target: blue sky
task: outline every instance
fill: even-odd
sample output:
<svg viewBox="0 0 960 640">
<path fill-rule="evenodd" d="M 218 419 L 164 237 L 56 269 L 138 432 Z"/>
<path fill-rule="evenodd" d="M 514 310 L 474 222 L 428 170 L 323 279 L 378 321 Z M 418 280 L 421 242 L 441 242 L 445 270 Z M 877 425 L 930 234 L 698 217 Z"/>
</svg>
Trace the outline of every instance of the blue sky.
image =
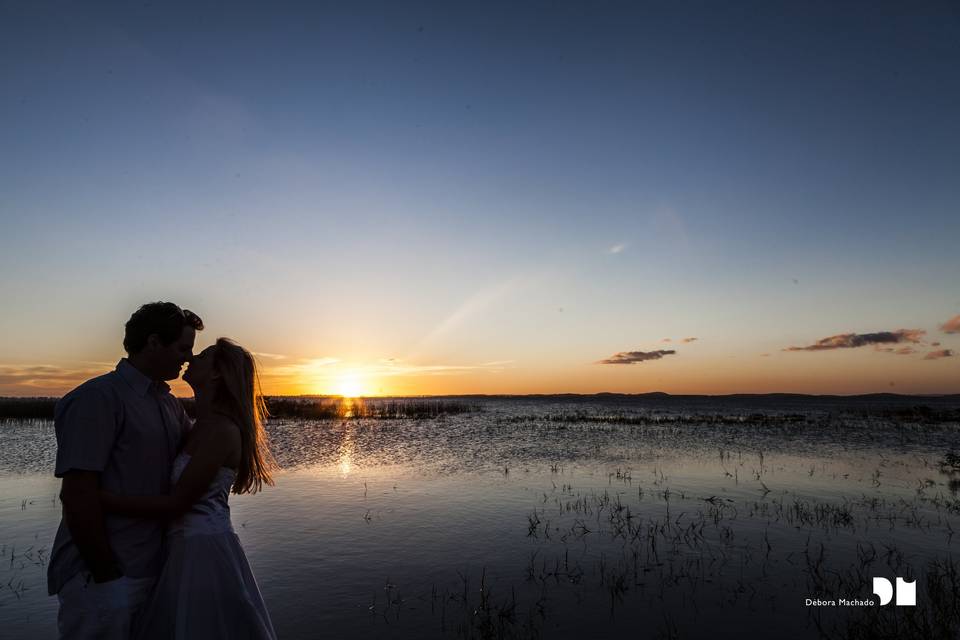
<svg viewBox="0 0 960 640">
<path fill-rule="evenodd" d="M 845 391 L 888 390 L 888 381 L 912 391 L 957 391 L 958 361 L 843 349 L 839 354 L 781 352 L 831 335 L 923 328 L 929 341 L 960 348 L 938 326 L 960 313 L 959 269 L 960 13 L 952 4 L 714 3 L 439 3 L 80 5 L 4 2 L 0 44 L 0 193 L 2 290 L 10 305 L 0 320 L 0 363 L 10 370 L 42 364 L 64 370 L 63 380 L 120 357 L 118 328 L 138 303 L 168 298 L 201 312 L 213 334 L 233 335 L 258 352 L 282 355 L 285 366 L 331 358 L 340 369 L 297 390 L 326 390 L 345 374 L 363 378 L 370 392 L 667 390 L 697 392 L 768 390 Z M 674 357 L 624 366 L 594 364 L 616 352 L 656 350 L 664 338 L 699 337 Z M 65 384 L 24 377 L 2 378 L 0 392 L 24 394 Z M 407 372 L 378 376 L 377 363 L 391 358 L 409 364 Z M 846 369 L 824 358 L 845 357 Z"/>
</svg>

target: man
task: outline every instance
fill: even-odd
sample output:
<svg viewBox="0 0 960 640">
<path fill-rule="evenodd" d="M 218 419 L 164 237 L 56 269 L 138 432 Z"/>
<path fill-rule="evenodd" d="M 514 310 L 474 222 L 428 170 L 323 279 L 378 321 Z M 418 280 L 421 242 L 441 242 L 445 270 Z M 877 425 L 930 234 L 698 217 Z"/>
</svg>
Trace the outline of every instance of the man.
<svg viewBox="0 0 960 640">
<path fill-rule="evenodd" d="M 54 412 L 57 447 L 55 475 L 61 479 L 62 519 L 56 536 L 48 570 L 48 592 L 59 596 L 58 625 L 61 639 L 89 638 L 129 639 L 134 616 L 147 599 L 161 567 L 162 522 L 105 514 L 100 507 L 99 490 L 131 495 L 156 495 L 168 493 L 171 468 L 181 438 L 192 425 L 184 410 L 164 381 L 179 378 L 181 366 L 191 359 L 196 331 L 204 329 L 200 317 L 169 302 L 154 302 L 142 306 L 126 322 L 124 344 L 128 357 L 121 359 L 114 371 L 87 381 L 60 399 Z"/>
</svg>

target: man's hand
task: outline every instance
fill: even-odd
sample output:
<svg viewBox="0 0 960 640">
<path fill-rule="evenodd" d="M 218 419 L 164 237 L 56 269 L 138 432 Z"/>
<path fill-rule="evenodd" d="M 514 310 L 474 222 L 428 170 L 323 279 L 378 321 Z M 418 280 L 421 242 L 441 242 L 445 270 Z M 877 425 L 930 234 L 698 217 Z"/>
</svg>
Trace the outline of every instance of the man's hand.
<svg viewBox="0 0 960 640">
<path fill-rule="evenodd" d="M 95 582 L 101 583 L 110 581 L 123 576 L 116 565 L 106 534 L 99 494 L 100 474 L 96 472 L 71 470 L 64 474 L 60 496 L 63 506 L 63 516 L 72 538 L 92 575 Z"/>
</svg>

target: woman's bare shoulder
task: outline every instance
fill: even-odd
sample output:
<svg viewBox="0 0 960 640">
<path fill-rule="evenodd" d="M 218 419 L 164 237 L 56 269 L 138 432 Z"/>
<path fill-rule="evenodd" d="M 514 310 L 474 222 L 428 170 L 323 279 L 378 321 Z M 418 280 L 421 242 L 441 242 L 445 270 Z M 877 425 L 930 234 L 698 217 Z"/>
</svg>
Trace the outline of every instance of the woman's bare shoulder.
<svg viewBox="0 0 960 640">
<path fill-rule="evenodd" d="M 191 440 L 193 441 L 192 446 L 186 447 L 194 449 L 209 447 L 222 452 L 226 457 L 225 465 L 234 468 L 238 465 L 242 444 L 242 439 L 240 429 L 236 422 L 228 416 L 215 414 L 197 420 Z"/>
<path fill-rule="evenodd" d="M 212 438 L 214 439 L 241 442 L 241 437 L 239 425 L 231 418 L 225 415 L 219 414 L 198 418 L 192 430 L 192 436 L 204 439 Z"/>
</svg>

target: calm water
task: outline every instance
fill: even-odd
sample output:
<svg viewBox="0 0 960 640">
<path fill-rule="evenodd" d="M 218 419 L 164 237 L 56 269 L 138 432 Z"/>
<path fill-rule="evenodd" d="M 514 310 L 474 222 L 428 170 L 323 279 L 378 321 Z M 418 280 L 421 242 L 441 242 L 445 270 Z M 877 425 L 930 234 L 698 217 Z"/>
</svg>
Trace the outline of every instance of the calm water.
<svg viewBox="0 0 960 640">
<path fill-rule="evenodd" d="M 276 485 L 255 496 L 232 497 L 233 519 L 281 638 L 561 637 L 600 636 L 719 638 L 752 633 L 783 638 L 852 637 L 873 625 L 904 629 L 956 619 L 960 475 L 939 464 L 948 451 L 960 449 L 960 424 L 881 412 L 876 404 L 738 401 L 486 400 L 472 413 L 433 420 L 275 421 L 269 428 L 283 470 Z M 58 483 L 52 476 L 55 441 L 50 423 L 8 422 L 0 426 L 0 624 L 4 637 L 55 638 L 56 599 L 45 596 L 45 565 L 59 517 Z M 804 599 L 872 599 L 872 576 L 917 578 L 917 607 L 807 607 Z"/>
</svg>

